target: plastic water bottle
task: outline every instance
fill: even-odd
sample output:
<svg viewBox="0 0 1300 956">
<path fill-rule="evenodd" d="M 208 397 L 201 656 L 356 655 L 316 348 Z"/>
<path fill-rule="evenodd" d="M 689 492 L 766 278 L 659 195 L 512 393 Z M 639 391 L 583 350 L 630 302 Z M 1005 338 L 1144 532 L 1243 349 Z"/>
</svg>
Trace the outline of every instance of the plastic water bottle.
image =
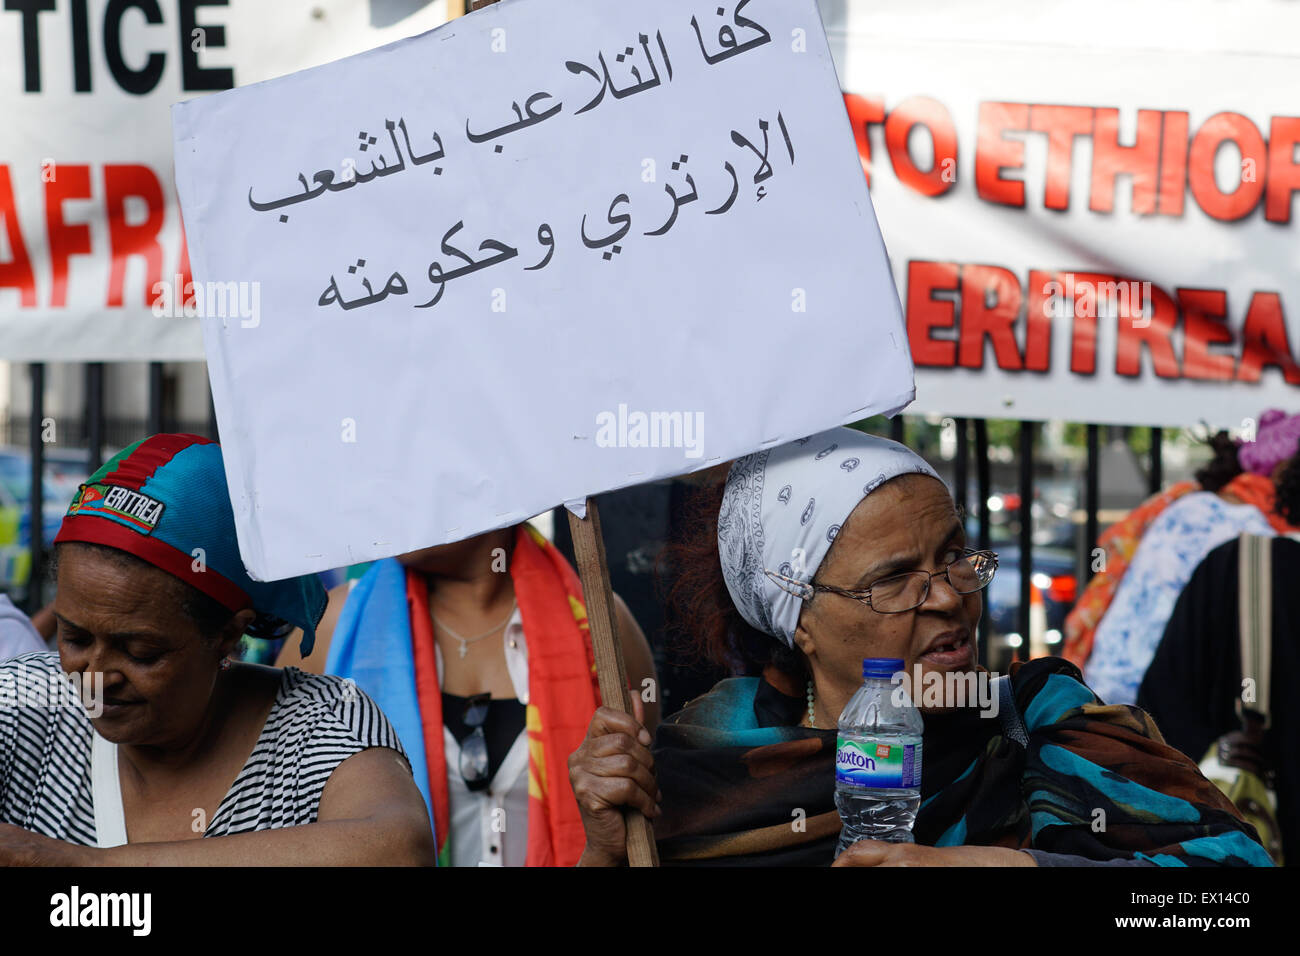
<svg viewBox="0 0 1300 956">
<path fill-rule="evenodd" d="M 903 669 L 903 659 L 869 658 L 863 661 L 863 683 L 842 712 L 838 724 L 835 800 L 843 825 L 835 856 L 861 838 L 895 842 L 913 842 L 911 829 L 920 801 L 923 719 L 903 688 L 892 681 L 893 675 Z"/>
</svg>

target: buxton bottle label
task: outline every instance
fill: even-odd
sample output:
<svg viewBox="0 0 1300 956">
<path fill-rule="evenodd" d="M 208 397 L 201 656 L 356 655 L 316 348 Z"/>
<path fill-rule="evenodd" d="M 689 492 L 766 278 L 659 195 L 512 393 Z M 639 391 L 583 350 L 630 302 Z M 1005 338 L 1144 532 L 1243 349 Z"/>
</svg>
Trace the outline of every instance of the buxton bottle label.
<svg viewBox="0 0 1300 956">
<path fill-rule="evenodd" d="M 922 743 L 904 744 L 867 738 L 847 739 L 841 735 L 838 739 L 836 762 L 836 782 L 859 787 L 886 789 L 920 788 Z"/>
</svg>

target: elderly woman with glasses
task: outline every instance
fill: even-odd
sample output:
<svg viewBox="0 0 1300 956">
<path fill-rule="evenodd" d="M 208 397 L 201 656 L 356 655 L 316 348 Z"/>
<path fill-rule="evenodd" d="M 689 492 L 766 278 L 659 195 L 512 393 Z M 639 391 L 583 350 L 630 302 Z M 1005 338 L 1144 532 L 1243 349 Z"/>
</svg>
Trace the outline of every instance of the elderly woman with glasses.
<svg viewBox="0 0 1300 956">
<path fill-rule="evenodd" d="M 1148 716 L 1133 706 L 1106 706 L 1084 685 L 1075 666 L 1056 657 L 1012 665 L 1007 696 L 977 660 L 975 638 L 984 589 L 996 572 L 996 554 L 969 550 L 955 502 L 932 468 L 904 446 L 840 427 L 735 461 L 718 498 L 705 496 L 696 539 L 676 548 L 677 597 L 702 652 L 739 673 L 666 720 L 653 739 L 633 718 L 606 708 L 598 710 L 569 768 L 588 838 L 583 865 L 619 865 L 625 861 L 623 807 L 635 807 L 652 819 L 662 863 L 713 865 L 1115 865 L 1269 865 L 1269 858 L 1231 803 L 1184 756 L 1166 744 Z M 834 858 L 841 822 L 834 803 L 838 717 L 860 684 L 865 658 L 892 658 L 924 721 L 921 799 L 910 844 L 861 840 Z"/>
</svg>

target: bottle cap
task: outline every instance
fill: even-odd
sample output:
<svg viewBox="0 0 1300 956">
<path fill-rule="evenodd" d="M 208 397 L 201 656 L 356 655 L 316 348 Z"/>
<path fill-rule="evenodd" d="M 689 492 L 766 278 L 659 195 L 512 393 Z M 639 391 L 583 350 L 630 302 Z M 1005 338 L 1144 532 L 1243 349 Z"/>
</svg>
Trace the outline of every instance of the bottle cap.
<svg viewBox="0 0 1300 956">
<path fill-rule="evenodd" d="M 895 673 L 903 670 L 904 660 L 896 658 L 867 658 L 863 660 L 862 675 L 864 679 L 873 678 L 891 679 Z"/>
</svg>

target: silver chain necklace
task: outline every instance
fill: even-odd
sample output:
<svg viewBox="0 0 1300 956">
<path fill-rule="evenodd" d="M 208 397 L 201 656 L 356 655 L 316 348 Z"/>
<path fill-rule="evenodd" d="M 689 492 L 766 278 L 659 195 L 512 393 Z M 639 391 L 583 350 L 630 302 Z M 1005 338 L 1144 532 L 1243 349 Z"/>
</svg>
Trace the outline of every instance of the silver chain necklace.
<svg viewBox="0 0 1300 956">
<path fill-rule="evenodd" d="M 501 623 L 478 635 L 471 637 L 463 637 L 443 622 L 430 610 L 431 617 L 435 624 L 450 636 L 460 642 L 459 655 L 462 659 L 467 655 L 468 645 L 476 642 L 492 635 L 499 631 L 507 625 L 512 617 L 517 607 L 517 598 L 512 601 L 512 609 Z"/>
</svg>

